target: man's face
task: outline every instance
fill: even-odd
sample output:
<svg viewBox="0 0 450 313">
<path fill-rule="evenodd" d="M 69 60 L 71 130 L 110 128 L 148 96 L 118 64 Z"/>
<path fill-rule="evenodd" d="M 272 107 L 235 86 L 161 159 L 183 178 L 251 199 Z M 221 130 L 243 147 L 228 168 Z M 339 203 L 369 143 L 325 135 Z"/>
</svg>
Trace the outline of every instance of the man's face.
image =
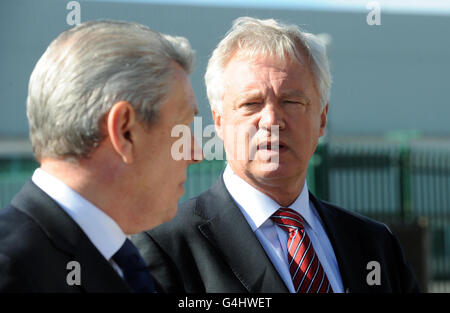
<svg viewBox="0 0 450 313">
<path fill-rule="evenodd" d="M 228 162 L 235 173 L 251 184 L 275 186 L 285 183 L 303 183 L 306 176 L 308 163 L 314 152 L 319 138 L 324 134 L 328 106 L 322 111 L 314 77 L 309 65 L 294 61 L 281 62 L 275 57 L 259 55 L 255 57 L 249 57 L 238 53 L 228 62 L 223 75 L 224 87 L 222 114 L 213 111 L 214 119 L 219 136 L 223 139 Z M 256 151 L 255 156 L 244 158 L 238 156 L 244 146 L 249 151 Z M 259 144 L 266 142 L 279 146 L 279 152 Z M 253 135 L 248 141 L 243 140 L 243 129 Z M 278 159 L 278 166 L 268 166 L 268 162 Z M 270 130 L 275 130 L 278 124 L 278 135 Z"/>
<path fill-rule="evenodd" d="M 187 76 L 183 70 L 177 66 L 173 80 L 170 96 L 162 105 L 157 122 L 147 130 L 143 131 L 143 140 L 136 144 L 137 166 L 135 170 L 136 176 L 133 180 L 136 189 L 135 198 L 140 202 L 135 205 L 138 209 L 135 216 L 137 224 L 145 223 L 147 229 L 151 228 L 169 220 L 176 214 L 178 201 L 184 192 L 184 183 L 186 179 L 186 170 L 188 165 L 194 162 L 192 156 L 194 149 L 200 149 L 191 134 L 191 160 L 174 160 L 171 153 L 172 144 L 180 138 L 171 136 L 172 129 L 178 125 L 185 125 L 189 127 L 197 110 L 197 105 L 191 85 Z"/>
</svg>

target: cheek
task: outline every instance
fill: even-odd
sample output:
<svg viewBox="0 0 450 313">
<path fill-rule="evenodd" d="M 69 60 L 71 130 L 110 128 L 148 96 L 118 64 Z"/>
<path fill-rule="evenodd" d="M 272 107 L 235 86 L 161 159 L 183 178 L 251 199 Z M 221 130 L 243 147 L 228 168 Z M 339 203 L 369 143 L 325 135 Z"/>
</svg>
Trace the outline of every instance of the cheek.
<svg viewBox="0 0 450 313">
<path fill-rule="evenodd" d="M 222 130 L 223 140 L 226 151 L 228 156 L 233 156 L 238 152 L 240 156 L 243 153 L 247 153 L 247 148 L 253 138 L 257 132 L 257 128 L 252 124 L 245 121 L 240 123 L 235 123 L 226 125 Z"/>
<path fill-rule="evenodd" d="M 321 133 L 320 121 L 315 118 L 301 118 L 299 119 L 291 120 L 289 124 L 291 129 L 291 133 L 295 142 L 294 141 L 295 149 L 300 153 L 309 153 L 309 150 L 314 150 Z"/>
</svg>

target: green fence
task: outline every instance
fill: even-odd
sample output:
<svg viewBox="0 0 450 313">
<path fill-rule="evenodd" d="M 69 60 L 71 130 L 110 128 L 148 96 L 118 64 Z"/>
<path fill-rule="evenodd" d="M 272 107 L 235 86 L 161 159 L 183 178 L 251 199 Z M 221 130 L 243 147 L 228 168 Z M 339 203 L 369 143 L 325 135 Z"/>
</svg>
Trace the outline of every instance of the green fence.
<svg viewBox="0 0 450 313">
<path fill-rule="evenodd" d="M 313 159 L 310 170 L 314 172 L 314 180 L 312 188 L 318 197 L 388 224 L 400 224 L 405 225 L 415 223 L 427 224 L 430 239 L 429 256 L 427 261 L 430 279 L 434 281 L 450 281 L 450 149 L 446 147 L 437 147 L 404 146 L 391 143 L 376 144 L 370 143 L 363 144 L 345 143 L 327 143 L 319 146 Z"/>
<path fill-rule="evenodd" d="M 320 144 L 310 163 L 307 177 L 309 189 L 320 198 L 389 224 L 396 223 L 408 224 L 419 220 L 427 223 L 430 240 L 430 249 L 428 259 L 430 281 L 450 281 L 450 150 L 444 147 L 424 148 L 398 145 L 391 143 L 363 143 L 365 144 L 328 142 Z M 0 206 L 4 207 L 30 176 L 38 164 L 30 158 L 14 159 L 0 159 Z M 188 178 L 186 182 L 186 192 L 180 201 L 194 197 L 211 186 L 223 171 L 226 162 L 214 160 L 191 165 L 188 169 Z"/>
<path fill-rule="evenodd" d="M 187 180 L 185 184 L 185 193 L 180 200 L 180 202 L 191 198 L 196 196 L 202 192 L 206 190 L 218 179 L 225 168 L 226 164 L 226 161 L 215 160 L 207 161 L 205 160 L 200 163 L 193 164 L 188 167 Z"/>
<path fill-rule="evenodd" d="M 31 176 L 34 170 L 38 165 L 35 160 L 31 157 L 9 157 L 5 158 L 0 158 L 0 209 L 7 205 L 15 194 L 20 190 L 22 186 Z"/>
</svg>

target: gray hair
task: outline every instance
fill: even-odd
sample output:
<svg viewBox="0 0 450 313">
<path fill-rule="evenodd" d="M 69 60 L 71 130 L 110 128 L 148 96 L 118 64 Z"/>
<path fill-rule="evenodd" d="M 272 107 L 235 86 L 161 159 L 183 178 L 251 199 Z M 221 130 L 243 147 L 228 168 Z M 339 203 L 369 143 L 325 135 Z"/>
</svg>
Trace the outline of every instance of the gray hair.
<svg viewBox="0 0 450 313">
<path fill-rule="evenodd" d="M 148 127 L 156 120 L 161 105 L 167 98 L 171 91 L 175 63 L 179 64 L 189 75 L 193 69 L 195 56 L 187 39 L 180 37 L 174 37 L 156 32 L 140 24 L 120 21 L 90 21 L 79 25 L 60 34 L 50 45 L 37 63 L 30 78 L 27 102 L 27 114 L 29 122 L 31 140 L 35 157 L 39 160 L 45 157 L 76 159 L 80 157 L 88 157 L 93 150 L 106 137 L 101 128 L 102 122 L 114 103 L 121 101 L 128 101 L 136 111 L 139 121 Z"/>
<path fill-rule="evenodd" d="M 249 17 L 240 17 L 233 22 L 233 26 L 228 32 L 225 37 L 218 45 L 214 51 L 209 61 L 205 75 L 205 80 L 209 102 L 212 110 L 217 112 L 222 113 L 222 100 L 224 93 L 224 84 L 222 75 L 226 66 L 237 50 L 245 51 L 250 56 L 254 56 L 258 54 L 278 56 L 282 61 L 288 56 L 291 60 L 296 59 L 300 61 L 303 59 L 300 49 L 305 51 L 309 63 L 315 76 L 320 99 L 321 107 L 324 108 L 329 101 L 329 95 L 331 83 L 331 77 L 326 50 L 326 42 L 314 34 L 303 32 L 295 25 L 285 25 L 280 23 L 273 19 L 262 20 Z"/>
</svg>

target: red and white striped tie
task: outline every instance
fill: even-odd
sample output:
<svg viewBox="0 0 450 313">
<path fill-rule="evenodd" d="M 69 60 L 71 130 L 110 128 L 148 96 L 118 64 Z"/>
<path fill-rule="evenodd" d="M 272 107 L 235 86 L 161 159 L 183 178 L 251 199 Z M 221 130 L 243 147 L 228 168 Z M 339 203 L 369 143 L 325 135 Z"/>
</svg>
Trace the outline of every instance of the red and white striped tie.
<svg viewBox="0 0 450 313">
<path fill-rule="evenodd" d="M 315 252 L 309 237 L 304 229 L 304 220 L 300 214 L 288 208 L 280 208 L 271 218 L 274 222 L 284 230 L 288 232 L 289 236 L 287 244 L 289 268 L 291 276 L 293 280 L 294 287 L 297 293 L 332 293 L 333 291 L 325 272 Z"/>
</svg>

